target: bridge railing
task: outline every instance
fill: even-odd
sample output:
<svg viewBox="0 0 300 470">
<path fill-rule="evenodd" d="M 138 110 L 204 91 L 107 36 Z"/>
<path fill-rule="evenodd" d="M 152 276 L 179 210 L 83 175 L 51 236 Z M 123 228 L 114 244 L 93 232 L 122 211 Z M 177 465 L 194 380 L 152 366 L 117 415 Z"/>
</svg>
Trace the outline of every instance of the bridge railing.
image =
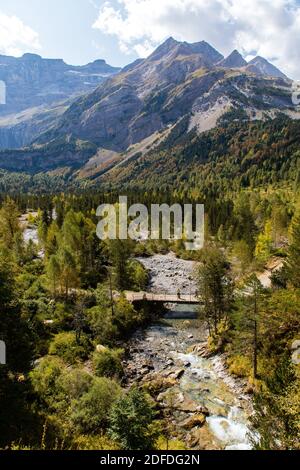
<svg viewBox="0 0 300 470">
<path fill-rule="evenodd" d="M 140 301 L 145 300 L 155 302 L 155 301 L 160 302 L 165 302 L 174 303 L 179 301 L 183 302 L 185 301 L 191 303 L 198 302 L 196 301 L 200 300 L 196 294 L 187 294 L 169 293 L 163 292 L 159 293 L 143 292 L 131 292 L 127 291 L 126 294 L 126 298 L 130 301 L 134 302 L 135 301 Z"/>
</svg>

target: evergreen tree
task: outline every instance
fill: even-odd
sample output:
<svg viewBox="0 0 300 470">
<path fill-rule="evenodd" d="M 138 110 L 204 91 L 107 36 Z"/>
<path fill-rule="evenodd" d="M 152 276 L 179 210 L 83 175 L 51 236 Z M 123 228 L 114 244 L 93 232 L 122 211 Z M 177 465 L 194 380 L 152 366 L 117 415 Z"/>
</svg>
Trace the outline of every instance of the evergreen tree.
<svg viewBox="0 0 300 470">
<path fill-rule="evenodd" d="M 210 247 L 203 250 L 201 257 L 201 265 L 198 272 L 198 288 L 200 298 L 203 304 L 202 313 L 208 324 L 210 331 L 213 329 L 214 333 L 217 334 L 218 323 L 228 315 L 232 307 L 233 297 L 233 288 L 230 276 L 228 274 L 228 266 L 222 252 L 216 248 Z"/>
<path fill-rule="evenodd" d="M 296 288 L 300 288 L 300 215 L 296 215 L 292 221 L 291 232 L 291 241 L 288 252 L 288 270 L 290 283 Z"/>
<path fill-rule="evenodd" d="M 0 241 L 4 247 L 9 250 L 13 248 L 17 240 L 20 240 L 20 235 L 22 235 L 22 232 L 19 221 L 19 212 L 17 207 L 15 203 L 12 199 L 8 198 L 4 203 L 0 211 Z"/>
<path fill-rule="evenodd" d="M 112 408 L 110 416 L 110 424 L 109 433 L 112 438 L 122 445 L 123 450 L 149 450 L 153 449 L 155 441 L 158 436 L 157 431 L 153 425 L 155 414 L 153 409 L 148 399 L 143 392 L 134 387 L 124 397 L 120 398 Z"/>
</svg>

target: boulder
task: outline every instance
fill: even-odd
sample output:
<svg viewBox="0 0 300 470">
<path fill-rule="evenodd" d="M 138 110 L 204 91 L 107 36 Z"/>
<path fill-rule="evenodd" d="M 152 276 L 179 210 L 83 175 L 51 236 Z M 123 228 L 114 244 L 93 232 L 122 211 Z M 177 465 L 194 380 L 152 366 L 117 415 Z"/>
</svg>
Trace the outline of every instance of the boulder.
<svg viewBox="0 0 300 470">
<path fill-rule="evenodd" d="M 198 413 L 188 418 L 180 424 L 182 427 L 188 430 L 190 430 L 196 427 L 201 427 L 205 424 L 206 420 L 206 416 L 205 415 L 201 413 Z"/>
<path fill-rule="evenodd" d="M 184 369 L 178 369 L 171 373 L 169 377 L 174 379 L 178 380 L 184 375 L 185 371 Z"/>
<path fill-rule="evenodd" d="M 300 340 L 295 340 L 292 344 L 291 348 L 293 352 L 294 351 L 300 349 Z"/>
<path fill-rule="evenodd" d="M 97 345 L 96 347 L 96 351 L 99 353 L 102 353 L 107 351 L 107 348 L 105 346 L 101 345 Z"/>
<path fill-rule="evenodd" d="M 192 431 L 188 440 L 189 447 L 193 449 L 206 450 L 222 450 L 211 431 L 209 429 L 207 425 L 196 428 Z"/>
<path fill-rule="evenodd" d="M 154 395 L 165 391 L 177 385 L 177 380 L 169 377 L 168 378 L 159 376 L 155 378 L 152 378 L 152 380 L 145 382 L 145 386 L 150 393 Z M 157 401 L 160 401 L 159 397 L 157 397 Z"/>
</svg>

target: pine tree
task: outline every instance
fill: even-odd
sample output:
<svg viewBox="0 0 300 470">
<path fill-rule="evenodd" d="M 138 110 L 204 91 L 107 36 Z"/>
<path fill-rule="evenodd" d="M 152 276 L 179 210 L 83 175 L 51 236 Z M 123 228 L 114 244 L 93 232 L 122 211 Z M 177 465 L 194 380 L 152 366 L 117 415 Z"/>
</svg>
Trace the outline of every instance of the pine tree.
<svg viewBox="0 0 300 470">
<path fill-rule="evenodd" d="M 49 289 L 53 297 L 55 298 L 57 294 L 59 281 L 60 281 L 61 274 L 61 270 L 59 261 L 58 256 L 52 255 L 49 259 L 46 265 L 46 272 Z"/>
<path fill-rule="evenodd" d="M 75 259 L 72 253 L 66 248 L 62 247 L 58 253 L 58 257 L 60 269 L 60 280 L 61 292 L 64 293 L 66 300 L 68 300 L 69 293 L 69 289 L 78 287 L 79 279 L 78 272 Z"/>
<path fill-rule="evenodd" d="M 15 240 L 18 239 L 22 232 L 18 218 L 19 214 L 18 209 L 15 203 L 12 199 L 8 198 L 4 203 L 0 211 L 0 240 L 5 248 L 10 250 L 14 245 Z"/>
<path fill-rule="evenodd" d="M 298 215 L 293 218 L 291 229 L 291 243 L 289 247 L 288 254 L 288 260 L 287 264 L 288 268 L 288 274 L 290 282 L 295 288 L 300 288 L 300 216 Z"/>
<path fill-rule="evenodd" d="M 118 400 L 112 408 L 110 416 L 110 426 L 109 433 L 111 437 L 121 444 L 124 450 L 149 450 L 153 449 L 155 441 L 158 436 L 157 429 L 153 426 L 153 422 L 155 415 L 154 411 L 146 395 L 135 387 L 130 390 L 128 394 Z"/>
<path fill-rule="evenodd" d="M 201 259 L 202 263 L 199 269 L 198 276 L 198 281 L 199 295 L 203 303 L 203 315 L 207 322 L 210 330 L 213 328 L 215 334 L 217 334 L 217 328 L 220 321 L 225 318 L 232 308 L 233 296 L 233 288 L 230 276 L 229 277 L 226 261 L 221 251 L 215 248 L 210 247 L 205 249 L 202 253 Z"/>
</svg>

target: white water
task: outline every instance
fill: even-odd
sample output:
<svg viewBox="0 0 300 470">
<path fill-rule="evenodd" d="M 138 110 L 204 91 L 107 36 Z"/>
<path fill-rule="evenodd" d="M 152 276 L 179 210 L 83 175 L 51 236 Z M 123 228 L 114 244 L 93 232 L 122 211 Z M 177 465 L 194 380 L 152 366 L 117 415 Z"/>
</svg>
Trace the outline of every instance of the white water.
<svg viewBox="0 0 300 470">
<path fill-rule="evenodd" d="M 249 429 L 245 423 L 244 425 L 244 418 L 243 414 L 236 407 L 232 407 L 229 413 L 227 418 L 215 416 L 208 417 L 207 422 L 211 431 L 217 438 L 217 439 L 225 444 L 230 443 L 229 445 L 226 445 L 225 450 L 250 450 L 252 447 L 249 441 L 248 435 L 249 433 Z"/>
<path fill-rule="evenodd" d="M 212 413 L 207 419 L 207 423 L 211 432 L 225 446 L 225 450 L 251 450 L 250 431 L 246 414 L 244 409 L 239 406 L 238 400 L 234 397 L 230 397 L 234 400 L 232 405 L 227 397 L 227 404 L 222 398 L 222 393 L 220 379 L 213 368 L 210 360 L 201 358 L 193 354 L 184 354 L 180 353 L 176 355 L 179 360 L 191 363 L 191 368 L 187 370 L 181 382 L 181 386 L 183 390 L 188 391 L 193 389 L 193 383 L 195 379 L 203 384 L 203 388 L 207 387 L 210 392 L 205 403 L 207 407 Z M 219 405 L 226 410 L 226 416 L 220 416 L 214 413 L 215 405 Z"/>
</svg>

